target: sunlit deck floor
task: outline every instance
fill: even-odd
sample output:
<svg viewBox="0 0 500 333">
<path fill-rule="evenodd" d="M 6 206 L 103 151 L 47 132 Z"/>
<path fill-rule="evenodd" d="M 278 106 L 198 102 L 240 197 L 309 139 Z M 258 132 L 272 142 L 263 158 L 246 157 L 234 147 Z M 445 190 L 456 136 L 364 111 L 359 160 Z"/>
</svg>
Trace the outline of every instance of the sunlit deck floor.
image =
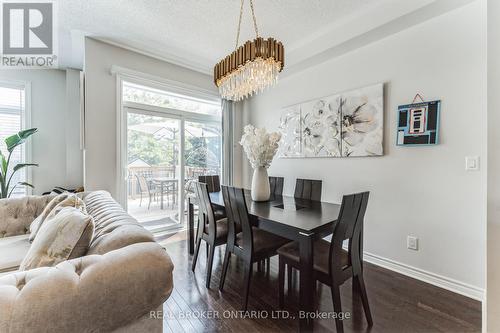
<svg viewBox="0 0 500 333">
<path fill-rule="evenodd" d="M 165 199 L 163 209 L 161 209 L 160 201 L 152 201 L 149 210 L 148 207 L 148 198 L 143 198 L 141 206 L 140 203 L 140 199 L 138 198 L 133 199 L 129 197 L 127 203 L 128 209 L 128 213 L 144 226 L 148 230 L 155 232 L 155 230 L 168 228 L 178 225 L 177 218 L 178 220 L 178 208 L 177 204 L 173 204 Z"/>
</svg>

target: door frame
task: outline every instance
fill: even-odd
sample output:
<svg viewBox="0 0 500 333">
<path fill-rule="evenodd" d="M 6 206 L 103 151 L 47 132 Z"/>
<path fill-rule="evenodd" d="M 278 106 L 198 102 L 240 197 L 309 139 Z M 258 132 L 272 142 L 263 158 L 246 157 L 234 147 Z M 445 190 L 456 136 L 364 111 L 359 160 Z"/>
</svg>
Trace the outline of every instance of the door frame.
<svg viewBox="0 0 500 333">
<path fill-rule="evenodd" d="M 175 87 L 168 87 L 170 86 L 160 82 L 153 82 L 149 79 L 143 79 L 123 73 L 116 73 L 117 109 L 117 146 L 116 150 L 117 172 L 117 200 L 126 211 L 127 209 L 127 174 L 126 170 L 127 160 L 127 149 L 128 145 L 127 134 L 127 114 L 131 109 L 135 113 L 169 118 L 179 120 L 180 127 L 179 163 L 179 171 L 180 175 L 179 180 L 179 225 L 184 225 L 184 217 L 185 203 L 184 199 L 185 183 L 185 163 L 184 159 L 185 147 L 185 121 L 201 122 L 220 125 L 222 130 L 222 113 L 221 117 L 184 111 L 176 109 L 131 102 L 124 102 L 122 98 L 123 90 L 123 83 L 126 82 L 137 84 L 162 90 L 166 92 L 176 91 Z M 213 95 L 211 99 L 205 98 L 207 92 L 201 91 L 201 96 L 194 91 L 192 97 L 210 101 L 220 101 L 220 98 Z M 221 172 L 223 172 L 223 146 L 221 141 Z"/>
</svg>

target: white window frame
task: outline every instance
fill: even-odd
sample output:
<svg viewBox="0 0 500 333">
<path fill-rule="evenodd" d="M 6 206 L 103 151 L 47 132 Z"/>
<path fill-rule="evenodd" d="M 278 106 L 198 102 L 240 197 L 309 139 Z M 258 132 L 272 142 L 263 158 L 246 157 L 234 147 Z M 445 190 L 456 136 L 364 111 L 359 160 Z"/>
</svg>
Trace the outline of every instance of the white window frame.
<svg viewBox="0 0 500 333">
<path fill-rule="evenodd" d="M 110 73 L 116 75 L 116 89 L 117 141 L 116 154 L 117 166 L 117 201 L 127 210 L 127 185 L 126 181 L 127 177 L 126 171 L 127 159 L 126 148 L 127 150 L 127 110 L 132 109 L 134 112 L 178 119 L 180 124 L 180 147 L 179 157 L 183 158 L 185 149 L 184 125 L 186 121 L 189 121 L 220 124 L 222 130 L 222 113 L 220 117 L 212 115 L 190 112 L 171 108 L 161 107 L 132 102 L 124 102 L 122 97 L 123 93 L 123 83 L 127 82 L 187 96 L 202 100 L 210 101 L 221 105 L 221 100 L 217 93 L 197 87 L 135 71 L 116 66 L 112 66 Z M 179 205 L 180 212 L 184 212 L 185 208 L 185 203 L 182 197 L 182 191 L 179 191 Z M 221 142 L 221 172 L 224 173 L 224 165 L 223 146 Z M 185 163 L 181 162 L 179 170 L 180 175 L 185 175 Z M 184 177 L 179 177 L 179 188 L 184 188 L 185 182 Z M 184 224 L 184 214 L 180 214 L 180 225 Z"/>
<path fill-rule="evenodd" d="M 25 107 L 21 114 L 21 130 L 28 129 L 32 127 L 32 123 L 31 100 L 31 81 L 14 80 L 10 80 L 0 79 L 0 86 L 5 87 L 10 87 L 14 89 L 24 89 L 25 95 Z M 32 161 L 32 141 L 30 138 L 24 145 L 24 153 L 22 156 L 22 163 L 37 163 Z M 24 168 L 25 178 L 26 182 L 33 184 L 33 179 L 32 168 Z M 29 187 L 26 187 L 26 195 L 33 195 L 33 189 Z"/>
</svg>

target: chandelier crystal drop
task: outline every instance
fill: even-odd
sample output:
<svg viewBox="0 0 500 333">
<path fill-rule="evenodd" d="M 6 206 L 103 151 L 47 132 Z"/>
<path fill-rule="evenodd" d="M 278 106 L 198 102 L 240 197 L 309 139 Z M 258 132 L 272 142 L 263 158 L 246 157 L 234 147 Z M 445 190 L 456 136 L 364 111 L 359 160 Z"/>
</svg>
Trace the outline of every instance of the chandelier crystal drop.
<svg viewBox="0 0 500 333">
<path fill-rule="evenodd" d="M 278 75 L 282 70 L 284 66 L 284 48 L 282 43 L 272 38 L 264 39 L 259 36 L 253 6 L 253 0 L 250 0 L 250 5 L 253 17 L 255 31 L 257 36 L 255 40 L 249 41 L 238 47 L 240 29 L 244 0 L 242 0 L 236 42 L 236 50 L 215 65 L 214 70 L 214 82 L 219 89 L 221 97 L 228 100 L 239 101 L 260 92 L 276 83 L 278 79 Z"/>
</svg>

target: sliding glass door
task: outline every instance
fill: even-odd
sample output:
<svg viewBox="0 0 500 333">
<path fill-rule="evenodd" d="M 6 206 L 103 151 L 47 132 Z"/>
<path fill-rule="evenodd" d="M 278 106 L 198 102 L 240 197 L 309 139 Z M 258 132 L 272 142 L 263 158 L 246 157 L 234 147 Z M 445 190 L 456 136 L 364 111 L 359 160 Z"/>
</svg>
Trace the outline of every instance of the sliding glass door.
<svg viewBox="0 0 500 333">
<path fill-rule="evenodd" d="M 140 113 L 142 110 L 129 109 L 127 116 L 127 200 L 128 212 L 146 227 L 152 231 L 173 226 L 178 223 L 180 214 L 178 205 L 180 168 L 179 164 L 180 142 L 180 120 L 162 116 Z"/>
<path fill-rule="evenodd" d="M 185 121 L 185 158 L 185 176 L 186 180 L 197 180 L 199 175 L 221 175 L 222 161 L 221 149 L 222 137 L 221 124 L 216 122 L 209 122 L 205 123 L 201 122 Z"/>
<path fill-rule="evenodd" d="M 182 227 L 185 220 L 186 196 L 192 193 L 192 181 L 197 179 L 199 175 L 222 175 L 222 122 L 220 104 L 214 101 L 206 101 L 128 82 L 123 82 L 122 90 L 123 94 L 122 109 L 126 135 L 126 144 L 121 145 L 124 155 L 121 162 L 126 184 L 122 187 L 126 193 L 126 204 L 128 212 L 148 229 L 154 233 L 162 232 L 169 229 Z"/>
</svg>

